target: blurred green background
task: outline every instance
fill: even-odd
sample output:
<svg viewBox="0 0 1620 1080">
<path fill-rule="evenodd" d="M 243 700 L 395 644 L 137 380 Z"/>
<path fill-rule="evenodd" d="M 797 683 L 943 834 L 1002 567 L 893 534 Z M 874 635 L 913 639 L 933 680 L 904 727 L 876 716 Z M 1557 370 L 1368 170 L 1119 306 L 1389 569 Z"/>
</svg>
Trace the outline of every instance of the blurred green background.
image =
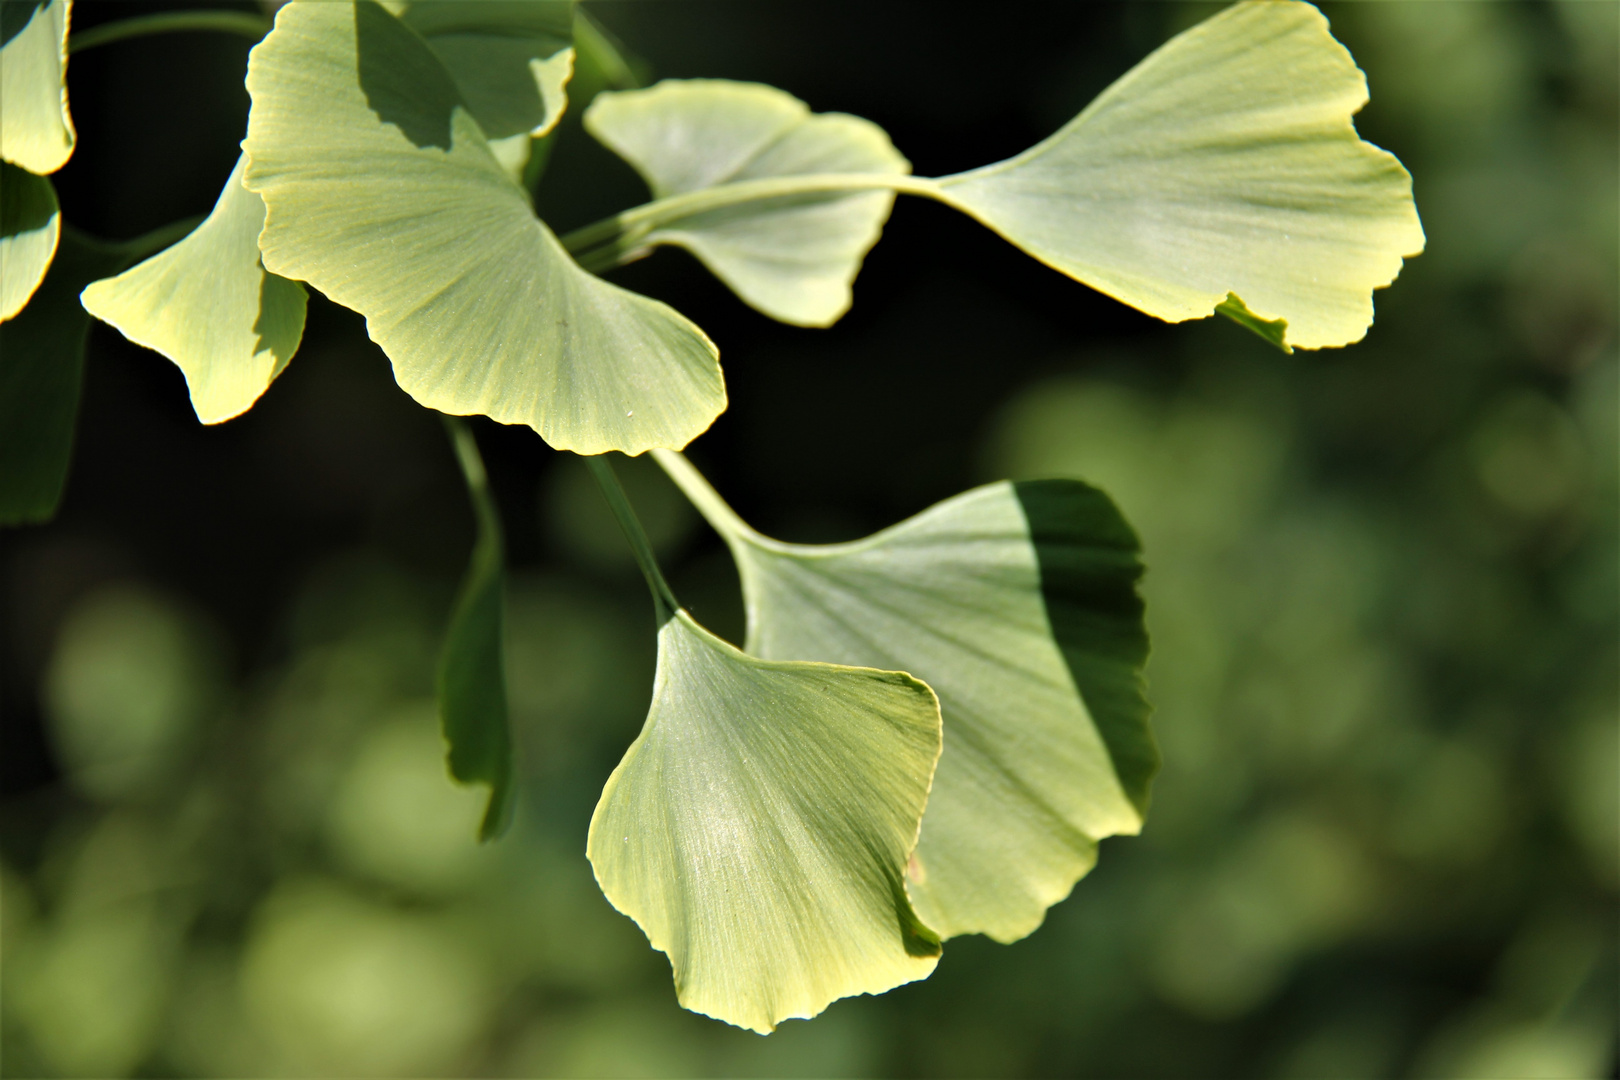
<svg viewBox="0 0 1620 1080">
<path fill-rule="evenodd" d="M 848 540 L 991 478 L 1077 475 L 1110 490 L 1143 535 L 1153 653 L 1148 675 L 1165 762 L 1144 836 L 1105 842 L 1099 865 L 1024 943 L 952 940 L 934 977 L 756 1037 L 678 1009 L 665 960 L 597 892 L 583 853 L 587 817 L 651 694 L 653 626 L 646 593 L 582 467 L 521 429 L 477 426 L 511 536 L 510 685 L 523 780 L 518 823 L 498 845 L 473 843 L 481 796 L 447 783 L 431 698 L 435 650 L 473 532 L 440 425 L 398 391 L 357 318 L 315 297 L 301 354 L 251 414 L 214 429 L 195 424 L 178 371 L 102 326 L 93 333 L 76 469 L 58 521 L 0 537 L 3 956 L 0 1069 L 8 1076 L 614 1076 L 1598 1077 L 1615 1075 L 1620 824 L 1617 172 L 1617 3 L 1398 2 L 1324 7 L 1372 85 L 1359 129 L 1410 167 L 1430 246 L 1384 294 L 1368 340 L 1344 351 L 1283 356 L 1225 321 L 1164 327 L 1062 278 L 944 209 L 903 199 L 857 285 L 852 315 L 824 333 L 776 326 L 742 307 L 685 255 L 664 251 L 617 276 L 689 313 L 722 347 L 733 407 L 690 452 L 747 518 L 786 540 Z M 1042 137 L 1207 5 L 682 3 L 595 4 L 592 8 L 656 76 L 753 78 L 882 124 L 924 175 L 996 161 Z M 126 237 L 211 206 L 245 125 L 244 41 L 187 34 L 108 47 L 74 58 L 69 81 L 81 145 L 58 183 L 67 219 L 102 236 Z M 626 462 L 626 480 L 689 608 L 720 634 L 741 639 L 736 579 L 723 549 L 645 462 Z M 538 209 L 560 232 L 644 198 L 634 175 L 579 131 L 576 106 L 540 190 Z M 79 1 L 77 26 L 176 5 Z"/>
</svg>

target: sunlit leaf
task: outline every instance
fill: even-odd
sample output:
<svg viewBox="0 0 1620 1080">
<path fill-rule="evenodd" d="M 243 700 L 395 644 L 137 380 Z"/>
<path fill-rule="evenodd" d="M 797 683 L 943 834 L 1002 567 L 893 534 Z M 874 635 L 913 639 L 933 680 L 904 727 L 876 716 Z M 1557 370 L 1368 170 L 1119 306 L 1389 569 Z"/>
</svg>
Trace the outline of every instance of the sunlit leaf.
<svg viewBox="0 0 1620 1080">
<path fill-rule="evenodd" d="M 863 119 L 839 113 L 813 114 L 795 97 L 766 85 L 718 80 L 668 80 L 644 90 L 599 94 L 583 117 L 586 129 L 634 166 L 657 198 L 740 182 L 821 173 L 909 173 L 910 166 L 879 127 Z M 895 197 L 890 190 L 796 195 L 759 200 L 693 214 L 657 228 L 641 240 L 644 245 L 673 244 L 688 249 L 750 305 L 780 321 L 807 326 L 827 326 L 851 306 L 851 286 L 865 254 L 877 240 Z"/>
<path fill-rule="evenodd" d="M 603 892 L 671 959 L 679 999 L 686 1008 L 765 1033 L 785 1018 L 813 1016 L 838 997 L 883 991 L 930 974 L 937 960 L 939 943 L 914 917 L 902 884 L 940 746 L 938 706 L 929 688 L 905 674 L 818 664 L 769 662 L 742 654 L 678 612 L 661 627 L 654 698 L 644 728 L 608 781 L 591 823 L 587 850 Z"/>
<path fill-rule="evenodd" d="M 45 276 L 56 250 L 60 231 L 60 213 L 53 186 L 49 180 L 0 161 L 0 322 L 10 319 L 24 307 Z"/>
<path fill-rule="evenodd" d="M 262 200 L 240 184 L 246 158 L 239 159 L 210 215 L 185 239 L 116 277 L 92 283 L 81 296 L 89 313 L 119 329 L 126 337 L 171 359 L 185 373 L 193 406 L 202 423 L 217 423 L 247 411 L 291 360 L 303 333 L 307 298 L 302 285 L 265 271 L 256 244 L 265 216 Z"/>
<path fill-rule="evenodd" d="M 45 521 L 55 513 L 68 472 L 82 380 L 85 337 L 91 318 L 79 303 L 79 292 L 88 281 L 118 270 L 129 261 L 122 249 L 101 245 L 65 229 L 51 268 L 33 299 L 16 318 L 0 325 L 0 524 Z"/>
<path fill-rule="evenodd" d="M 683 459 L 658 455 L 727 539 L 740 568 L 748 615 L 747 652 L 766 658 L 808 660 L 903 670 L 928 682 L 941 700 L 945 746 L 907 883 L 917 914 L 942 937 L 979 931 L 1006 942 L 1028 935 L 1094 863 L 1099 838 L 1139 831 L 1158 759 L 1139 676 L 1148 649 L 1136 584 L 1141 571 L 1136 538 L 1104 493 L 1076 481 L 992 484 L 960 495 L 865 540 L 838 545 L 788 545 L 763 537 L 739 521 Z"/>
<path fill-rule="evenodd" d="M 1368 100 L 1365 79 L 1314 6 L 1288 0 L 1241 2 L 1169 41 L 1105 91 L 1080 115 L 1044 142 L 1005 162 L 939 180 L 939 194 L 1040 260 L 1151 315 L 1173 322 L 1208 316 L 1234 295 L 1244 324 L 1286 322 L 1286 344 L 1304 349 L 1339 346 L 1362 339 L 1373 318 L 1371 292 L 1394 281 L 1404 257 L 1420 253 L 1425 241 L 1412 198 L 1410 177 L 1393 156 L 1358 138 L 1351 117 Z"/>
<path fill-rule="evenodd" d="M 253 103 L 245 149 L 250 161 L 245 183 L 267 203 L 267 223 L 259 244 L 269 270 L 308 283 L 366 317 L 369 333 L 391 359 L 397 381 L 420 403 L 451 415 L 482 413 L 502 422 L 530 424 L 550 445 L 586 453 L 682 446 L 707 427 L 726 404 L 716 350 L 698 328 L 665 305 L 618 288 L 580 270 L 532 211 L 525 195 L 498 163 L 446 70 L 419 36 L 375 4 L 292 3 L 279 11 L 275 29 L 251 54 L 247 83 Z"/>
<path fill-rule="evenodd" d="M 489 784 L 491 795 L 480 829 L 481 839 L 492 839 L 509 825 L 512 796 L 512 757 L 503 656 L 504 588 L 504 544 L 499 517 L 473 436 L 463 422 L 450 421 L 450 436 L 468 485 L 477 524 L 477 539 L 453 612 L 438 670 L 438 701 L 442 729 L 449 746 L 449 772 L 461 783 Z"/>
<path fill-rule="evenodd" d="M 38 175 L 48 174 L 62 167 L 73 152 L 75 135 L 69 111 L 65 78 L 68 32 L 72 0 L 7 0 L 0 4 L 0 158 Z"/>
</svg>

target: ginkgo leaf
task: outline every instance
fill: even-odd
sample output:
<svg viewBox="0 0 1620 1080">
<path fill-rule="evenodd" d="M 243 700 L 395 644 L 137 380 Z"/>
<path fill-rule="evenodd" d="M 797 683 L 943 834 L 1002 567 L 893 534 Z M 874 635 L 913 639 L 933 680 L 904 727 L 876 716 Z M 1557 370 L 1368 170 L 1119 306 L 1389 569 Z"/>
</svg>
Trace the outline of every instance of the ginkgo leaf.
<svg viewBox="0 0 1620 1080">
<path fill-rule="evenodd" d="M 53 187 L 50 180 L 0 161 L 0 322 L 10 319 L 22 310 L 45 277 L 57 247 L 60 231 L 60 211 Z"/>
<path fill-rule="evenodd" d="M 301 340 L 308 298 L 302 285 L 264 270 L 256 243 L 266 215 L 260 198 L 240 184 L 246 158 L 239 158 L 211 214 L 182 241 L 115 277 L 95 282 L 84 289 L 81 299 L 88 312 L 117 328 L 127 339 L 165 355 L 184 372 L 195 412 L 204 424 L 218 423 L 247 411 L 289 363 Z"/>
<path fill-rule="evenodd" d="M 465 103 L 490 141 L 521 135 L 538 137 L 553 129 L 567 105 L 566 87 L 573 70 L 573 0 L 416 0 L 391 6 L 403 22 L 422 36 L 451 76 Z"/>
<path fill-rule="evenodd" d="M 8 0 L 0 5 L 0 158 L 38 175 L 51 173 L 63 167 L 74 149 L 75 134 L 70 115 L 65 77 L 71 0 Z"/>
<path fill-rule="evenodd" d="M 63 231 L 54 262 L 32 301 L 17 317 L 0 325 L 0 525 L 44 521 L 53 516 L 61 497 L 69 466 L 82 382 L 85 337 L 91 320 L 77 299 L 85 283 L 127 265 L 130 260 L 122 247 L 100 244 L 70 230 Z"/>
<path fill-rule="evenodd" d="M 1425 240 L 1412 197 L 1410 176 L 1392 155 L 1358 138 L 1351 118 L 1368 99 L 1365 78 L 1314 6 L 1293 0 L 1246 0 L 1179 35 L 1146 58 L 1049 139 L 1010 160 L 938 181 L 938 194 L 1050 266 L 1158 318 L 1173 322 L 1204 317 L 1221 307 L 1249 326 L 1285 322 L 1285 344 L 1307 348 L 1335 347 L 1361 340 L 1373 319 L 1371 292 L 1395 280 L 1405 257 L 1421 252 Z"/>
<path fill-rule="evenodd" d="M 863 541 L 831 545 L 788 545 L 763 537 L 737 518 L 683 457 L 655 455 L 726 539 L 739 565 L 748 617 L 747 651 L 752 655 L 904 670 L 926 681 L 940 697 L 945 745 L 907 884 L 918 915 L 943 938 L 978 931 L 1007 942 L 1028 935 L 1094 863 L 1099 838 L 1139 831 L 1158 759 L 1140 678 L 1148 647 L 1136 584 L 1141 571 L 1136 538 L 1106 495 L 1076 480 L 993 484 L 962 494 Z"/>
<path fill-rule="evenodd" d="M 742 1027 L 768 1033 L 784 1018 L 813 1016 L 838 997 L 881 992 L 932 973 L 940 950 L 937 937 L 916 921 L 902 883 L 940 748 L 939 708 L 929 688 L 906 674 L 823 664 L 769 662 L 740 653 L 678 611 L 660 629 L 654 699 L 643 730 L 607 782 L 589 828 L 588 855 L 608 901 L 639 924 L 654 947 L 669 954 L 681 1005 Z"/>
<path fill-rule="evenodd" d="M 500 519 L 473 435 L 463 421 L 447 420 L 453 446 L 467 482 L 477 525 L 474 550 L 455 605 L 439 664 L 437 690 L 441 727 L 449 748 L 448 763 L 451 774 L 460 783 L 486 783 L 492 791 L 480 828 L 480 839 L 497 837 L 510 822 L 513 772 L 504 665 L 504 543 Z"/>
<path fill-rule="evenodd" d="M 908 174 L 911 167 L 880 128 L 861 118 L 839 113 L 812 114 L 803 102 L 785 92 L 760 84 L 717 80 L 667 80 L 648 89 L 600 93 L 583 116 L 586 129 L 636 168 L 657 198 L 750 181 L 818 174 Z M 867 251 L 875 244 L 892 207 L 894 192 L 880 190 L 787 195 L 699 211 L 662 224 L 637 240 L 644 248 L 667 243 L 687 248 L 751 306 L 780 321 L 805 326 L 829 326 L 850 307 L 852 283 Z"/>
<path fill-rule="evenodd" d="M 716 349 L 700 330 L 668 306 L 613 286 L 579 269 L 532 210 L 526 196 L 498 163 L 446 70 L 420 36 L 373 2 L 289 4 L 278 11 L 275 29 L 251 53 L 247 83 L 253 102 L 245 148 L 249 161 L 245 184 L 264 199 L 268 217 L 259 241 L 266 269 L 313 286 L 366 317 L 368 332 L 392 361 L 397 382 L 421 404 L 453 415 L 480 413 L 504 423 L 528 423 L 552 446 L 586 453 L 682 446 L 707 427 L 726 405 Z"/>
</svg>

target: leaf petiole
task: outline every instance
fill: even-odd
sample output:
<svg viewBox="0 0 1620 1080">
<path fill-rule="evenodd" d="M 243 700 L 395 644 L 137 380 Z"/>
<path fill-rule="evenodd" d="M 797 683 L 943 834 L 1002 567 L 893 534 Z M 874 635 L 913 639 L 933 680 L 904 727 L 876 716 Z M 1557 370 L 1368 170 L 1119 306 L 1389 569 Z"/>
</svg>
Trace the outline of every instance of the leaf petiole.
<svg viewBox="0 0 1620 1080">
<path fill-rule="evenodd" d="M 250 13 L 233 11 L 176 11 L 140 16 L 105 24 L 72 34 L 69 39 L 68 50 L 70 54 L 107 44 L 155 34 L 194 31 L 213 31 L 237 34 L 258 41 L 271 30 L 271 20 Z"/>
<path fill-rule="evenodd" d="M 629 543 L 635 558 L 647 581 L 654 599 L 656 617 L 660 626 L 667 622 L 681 607 L 663 576 L 657 562 L 650 542 L 611 464 L 604 455 L 583 456 Z"/>
<path fill-rule="evenodd" d="M 758 201 L 887 190 L 941 200 L 938 182 L 930 178 L 894 173 L 815 173 L 727 183 L 673 195 L 637 206 L 573 231 L 560 239 L 564 247 L 585 269 L 597 272 L 616 266 L 639 254 L 643 240 L 660 227 L 700 214 Z"/>
</svg>

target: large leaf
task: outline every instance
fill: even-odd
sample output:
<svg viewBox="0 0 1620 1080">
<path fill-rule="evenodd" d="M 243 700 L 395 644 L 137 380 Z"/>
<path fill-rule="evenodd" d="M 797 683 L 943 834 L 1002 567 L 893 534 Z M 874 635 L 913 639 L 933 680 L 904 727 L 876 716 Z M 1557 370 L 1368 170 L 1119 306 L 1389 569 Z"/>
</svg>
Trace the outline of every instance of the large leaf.
<svg viewBox="0 0 1620 1080">
<path fill-rule="evenodd" d="M 303 333 L 307 299 L 303 286 L 264 270 L 256 243 L 266 215 L 260 198 L 240 184 L 246 157 L 239 159 L 211 213 L 198 228 L 180 242 L 118 276 L 92 283 L 81 295 L 85 308 L 133 341 L 171 359 L 185 373 L 193 406 L 202 423 L 218 423 L 247 411 L 291 360 Z"/>
<path fill-rule="evenodd" d="M 0 325 L 0 525 L 42 521 L 52 517 L 60 500 L 69 465 L 81 387 L 85 337 L 91 320 L 77 299 L 85 283 L 127 265 L 129 258 L 123 248 L 101 245 L 71 231 L 64 231 L 55 260 L 33 300 L 15 319 Z"/>
<path fill-rule="evenodd" d="M 55 253 L 60 234 L 60 213 L 53 187 L 50 180 L 0 161 L 0 322 L 10 319 L 23 308 L 43 280 Z"/>
<path fill-rule="evenodd" d="M 551 445 L 584 453 L 682 446 L 707 427 L 726 404 L 716 350 L 700 330 L 669 307 L 597 279 L 574 265 L 495 157 L 446 70 L 420 36 L 374 3 L 315 3 L 283 6 L 274 30 L 251 54 L 247 84 L 254 101 L 244 148 L 250 160 L 245 183 L 265 200 L 268 218 L 259 243 L 268 270 L 310 284 L 366 317 L 369 333 L 391 359 L 398 383 L 421 404 L 451 414 L 482 413 L 504 423 L 528 423 Z"/>
<path fill-rule="evenodd" d="M 65 76 L 71 0 L 6 0 L 0 4 L 0 158 L 38 175 L 48 174 L 62 167 L 73 152 L 75 135 L 69 111 Z"/>
<path fill-rule="evenodd" d="M 437 692 L 442 731 L 449 746 L 448 763 L 451 774 L 461 783 L 487 783 L 492 791 L 480 829 L 481 840 L 499 835 L 510 822 L 512 796 L 512 753 L 504 672 L 504 545 L 501 524 L 473 435 L 462 421 L 447 419 L 452 444 L 468 486 L 477 524 L 474 550 L 456 602 L 439 665 Z"/>
<path fill-rule="evenodd" d="M 910 166 L 877 125 L 845 113 L 811 114 L 803 102 L 780 90 L 759 84 L 713 80 L 667 80 L 648 89 L 599 94 L 583 118 L 588 131 L 634 166 L 657 198 L 742 182 L 825 173 L 909 174 Z M 690 250 L 746 302 L 773 318 L 796 325 L 827 326 L 851 306 L 851 286 L 864 256 L 877 240 L 894 201 L 892 190 L 801 194 L 753 201 L 695 213 L 666 223 L 639 239 L 644 247 L 670 243 Z"/>
<path fill-rule="evenodd" d="M 747 652 L 766 658 L 809 660 L 904 670 L 926 681 L 940 697 L 946 742 L 907 886 L 921 919 L 943 937 L 979 931 L 1006 942 L 1028 935 L 1094 864 L 1097 839 L 1140 829 L 1158 759 L 1139 676 L 1148 649 L 1136 583 L 1141 572 L 1136 538 L 1105 494 L 1080 482 L 999 483 L 975 489 L 860 542 L 819 546 L 787 544 L 765 538 L 739 520 L 682 457 L 657 455 L 728 541 L 740 569 L 748 615 Z"/>
<path fill-rule="evenodd" d="M 747 656 L 702 629 L 682 610 L 662 625 L 653 703 L 644 728 L 608 781 L 591 823 L 587 850 L 602 889 L 614 906 L 637 921 L 655 947 L 669 954 L 680 1001 L 687 1008 L 764 1033 L 785 1018 L 812 1016 L 840 996 L 880 992 L 930 974 L 940 952 L 937 938 L 915 921 L 902 884 L 940 747 L 939 708 L 928 687 L 905 674 L 819 664 L 770 662 Z"/>
<path fill-rule="evenodd" d="M 1394 281 L 1405 257 L 1421 252 L 1425 240 L 1412 199 L 1410 177 L 1393 156 L 1358 138 L 1351 117 L 1368 100 L 1365 79 L 1315 7 L 1290 0 L 1252 0 L 1234 6 L 1169 41 L 1100 95 L 1085 111 L 1051 137 L 1009 161 L 939 180 L 939 194 L 1045 263 L 1167 322 L 1203 317 L 1220 308 L 1279 343 L 1311 349 L 1359 341 L 1373 319 L 1371 292 Z"/>
</svg>

